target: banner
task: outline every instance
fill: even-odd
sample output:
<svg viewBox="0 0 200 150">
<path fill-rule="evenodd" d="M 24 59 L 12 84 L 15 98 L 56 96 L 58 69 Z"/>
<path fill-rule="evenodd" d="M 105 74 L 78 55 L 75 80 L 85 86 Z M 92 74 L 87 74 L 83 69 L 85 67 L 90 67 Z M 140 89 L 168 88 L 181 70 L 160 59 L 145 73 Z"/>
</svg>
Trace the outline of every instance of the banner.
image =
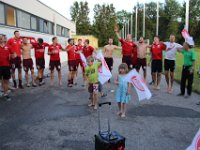
<svg viewBox="0 0 200 150">
<path fill-rule="evenodd" d="M 107 82 L 112 76 L 112 75 L 109 69 L 105 60 L 101 51 L 99 51 L 95 57 L 97 59 L 101 60 L 102 64 L 103 65 L 99 68 L 98 73 L 98 79 L 101 84 L 103 84 Z M 80 54 L 81 60 L 83 64 L 84 67 L 87 67 L 87 61 L 85 57 L 81 52 Z"/>
<path fill-rule="evenodd" d="M 101 60 L 102 65 L 99 69 L 98 78 L 99 82 L 102 84 L 106 83 L 112 76 L 112 75 L 105 60 L 103 55 L 101 51 L 101 49 L 97 54 L 95 58 Z"/>
<path fill-rule="evenodd" d="M 200 129 L 199 129 L 192 142 L 192 144 L 185 150 L 200 150 Z"/>
<path fill-rule="evenodd" d="M 130 83 L 132 83 L 132 84 L 134 87 L 137 93 L 139 100 L 140 101 L 147 99 L 149 99 L 153 96 L 152 95 L 146 84 L 144 80 L 138 72 L 134 69 L 130 71 L 124 78 L 124 80 Z"/>
<path fill-rule="evenodd" d="M 84 53 L 80 53 L 81 60 L 84 68 L 87 67 L 87 61 L 84 55 L 82 54 Z"/>
<path fill-rule="evenodd" d="M 187 30 L 185 29 L 183 29 L 181 33 L 184 39 L 188 39 L 190 36 Z"/>
</svg>

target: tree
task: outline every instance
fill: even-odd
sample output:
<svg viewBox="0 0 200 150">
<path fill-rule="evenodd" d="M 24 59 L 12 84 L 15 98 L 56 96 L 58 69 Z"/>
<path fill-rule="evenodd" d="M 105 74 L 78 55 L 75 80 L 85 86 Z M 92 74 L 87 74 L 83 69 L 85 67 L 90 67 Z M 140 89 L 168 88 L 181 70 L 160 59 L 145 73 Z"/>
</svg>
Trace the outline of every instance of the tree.
<svg viewBox="0 0 200 150">
<path fill-rule="evenodd" d="M 73 5 L 70 9 L 71 13 L 70 14 L 73 22 L 74 21 L 76 24 L 76 33 L 80 35 L 84 35 L 91 34 L 91 26 L 89 18 L 89 14 L 90 10 L 89 12 L 88 2 L 82 2 L 82 0 L 79 4 L 76 0 Z"/>
<path fill-rule="evenodd" d="M 116 24 L 116 16 L 115 9 L 113 5 L 114 4 L 107 5 L 103 4 L 103 5 L 96 4 L 94 8 L 94 14 L 93 31 L 94 35 L 99 39 L 99 45 L 102 46 L 106 44 L 108 40 L 109 37 L 114 38 L 114 42 L 116 42 L 115 34 L 114 32 L 114 28 Z"/>
</svg>

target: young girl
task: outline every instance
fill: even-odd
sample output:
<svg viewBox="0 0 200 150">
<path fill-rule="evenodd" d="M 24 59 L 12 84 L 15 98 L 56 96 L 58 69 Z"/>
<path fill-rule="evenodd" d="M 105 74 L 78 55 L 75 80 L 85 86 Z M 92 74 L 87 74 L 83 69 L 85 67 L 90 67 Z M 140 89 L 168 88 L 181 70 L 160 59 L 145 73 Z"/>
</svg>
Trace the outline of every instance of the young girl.
<svg viewBox="0 0 200 150">
<path fill-rule="evenodd" d="M 123 78 L 128 72 L 128 68 L 127 64 L 123 63 L 120 65 L 119 66 L 118 70 L 119 74 L 116 81 L 115 82 L 118 86 L 117 90 L 116 91 L 116 102 L 117 100 L 119 110 L 117 114 L 123 118 L 126 117 L 126 105 L 129 101 L 131 97 L 130 96 L 130 92 L 131 84 L 126 81 L 123 80 Z"/>
</svg>

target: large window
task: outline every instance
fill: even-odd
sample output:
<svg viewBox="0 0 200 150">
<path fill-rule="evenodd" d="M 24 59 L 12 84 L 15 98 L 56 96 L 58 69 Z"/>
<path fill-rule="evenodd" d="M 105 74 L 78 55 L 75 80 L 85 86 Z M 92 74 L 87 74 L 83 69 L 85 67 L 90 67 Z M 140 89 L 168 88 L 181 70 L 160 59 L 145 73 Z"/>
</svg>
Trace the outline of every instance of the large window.
<svg viewBox="0 0 200 150">
<path fill-rule="evenodd" d="M 29 29 L 30 29 L 31 24 L 30 19 L 30 14 L 24 12 L 19 10 L 17 10 L 17 23 L 18 27 Z"/>
<path fill-rule="evenodd" d="M 37 30 L 38 29 L 37 26 L 37 18 L 32 16 L 31 17 L 31 29 L 33 30 Z"/>
<path fill-rule="evenodd" d="M 44 32 L 44 20 L 43 19 L 39 19 L 39 30 L 40 32 Z"/>
<path fill-rule="evenodd" d="M 62 32 L 62 27 L 58 25 L 56 27 L 57 35 L 59 36 L 63 35 L 61 34 Z"/>
<path fill-rule="evenodd" d="M 4 5 L 0 3 L 0 24 L 5 24 L 5 12 Z"/>
<path fill-rule="evenodd" d="M 56 28 L 57 30 L 57 35 L 59 36 L 68 37 L 69 35 L 69 29 L 66 28 L 59 25 L 58 24 Z"/>
<path fill-rule="evenodd" d="M 69 29 L 65 28 L 65 37 L 69 37 Z"/>
<path fill-rule="evenodd" d="M 16 26 L 16 13 L 14 8 L 9 6 L 6 6 L 6 24 L 12 26 Z"/>
</svg>

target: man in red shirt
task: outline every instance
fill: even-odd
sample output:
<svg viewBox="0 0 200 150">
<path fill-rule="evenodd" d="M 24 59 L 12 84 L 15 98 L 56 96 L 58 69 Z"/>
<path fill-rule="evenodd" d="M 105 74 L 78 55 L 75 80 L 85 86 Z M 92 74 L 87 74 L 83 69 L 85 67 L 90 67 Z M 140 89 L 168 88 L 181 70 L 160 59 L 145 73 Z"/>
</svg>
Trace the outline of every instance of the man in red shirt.
<svg viewBox="0 0 200 150">
<path fill-rule="evenodd" d="M 69 44 L 66 48 L 66 49 L 68 56 L 68 66 L 69 70 L 68 79 L 68 87 L 72 87 L 74 83 L 73 84 L 74 80 L 74 76 L 76 72 L 77 68 L 76 61 L 75 47 L 73 39 L 68 39 L 68 44 Z"/>
<path fill-rule="evenodd" d="M 44 43 L 42 38 L 38 38 L 37 43 L 32 43 L 32 45 L 35 50 L 36 66 L 38 70 L 39 86 L 40 84 L 40 86 L 44 84 L 43 77 L 44 77 L 45 61 L 44 55 L 45 53 L 45 47 L 48 47 L 49 45 L 48 43 Z"/>
<path fill-rule="evenodd" d="M 53 37 L 52 40 L 52 44 L 49 46 L 48 51 L 48 55 L 50 55 L 50 61 L 49 68 L 51 72 L 51 85 L 55 84 L 54 83 L 54 68 L 56 68 L 58 73 L 59 85 L 62 85 L 61 78 L 61 69 L 60 54 L 60 50 L 62 50 L 63 49 L 61 45 L 57 43 L 59 42 L 58 41 L 57 37 Z"/>
<path fill-rule="evenodd" d="M 12 100 L 11 99 L 8 95 L 9 81 L 9 80 L 11 76 L 10 67 L 11 69 L 10 58 L 11 54 L 11 50 L 7 44 L 5 44 L 4 40 L 4 36 L 2 35 L 0 35 L 0 80 L 2 80 L 2 85 L 4 93 L 4 98 L 8 101 Z"/>
<path fill-rule="evenodd" d="M 133 69 L 131 68 L 135 67 L 137 59 L 137 48 L 135 44 L 132 40 L 132 38 L 131 34 L 128 34 L 126 40 L 124 40 L 124 39 L 120 37 L 118 30 L 118 27 L 115 27 L 115 32 L 118 38 L 121 43 L 122 47 L 122 62 L 127 64 L 129 69 Z"/>
<path fill-rule="evenodd" d="M 22 68 L 21 53 L 21 41 L 19 31 L 15 31 L 14 34 L 14 38 L 9 39 L 7 43 L 10 48 L 12 52 L 11 64 L 12 66 L 12 77 L 14 85 L 14 88 L 17 88 L 17 85 L 15 75 L 15 70 L 17 67 L 18 71 L 19 85 L 18 87 L 22 89 L 23 89 L 22 82 Z"/>
<path fill-rule="evenodd" d="M 74 82 L 77 82 L 78 74 L 78 69 L 80 64 L 82 70 L 83 78 L 84 80 L 84 67 L 82 61 L 80 57 L 80 52 L 84 52 L 83 51 L 82 39 L 78 39 L 78 45 L 76 45 L 75 51 L 76 55 L 75 53 L 76 59 L 76 64 L 77 68 L 76 75 L 76 80 L 75 78 L 76 81 Z"/>
<path fill-rule="evenodd" d="M 84 42 L 83 53 L 87 60 L 87 56 L 88 57 L 93 55 L 93 52 L 95 52 L 95 49 L 91 46 L 89 45 L 89 41 L 87 38 Z"/>
<path fill-rule="evenodd" d="M 159 90 L 160 88 L 161 75 L 162 69 L 162 54 L 163 50 L 167 49 L 166 48 L 164 44 L 160 42 L 160 40 L 158 36 L 155 36 L 154 39 L 154 41 L 151 47 L 151 48 L 150 52 L 151 50 L 152 67 L 152 72 L 154 84 L 154 89 L 155 89 Z"/>
</svg>

